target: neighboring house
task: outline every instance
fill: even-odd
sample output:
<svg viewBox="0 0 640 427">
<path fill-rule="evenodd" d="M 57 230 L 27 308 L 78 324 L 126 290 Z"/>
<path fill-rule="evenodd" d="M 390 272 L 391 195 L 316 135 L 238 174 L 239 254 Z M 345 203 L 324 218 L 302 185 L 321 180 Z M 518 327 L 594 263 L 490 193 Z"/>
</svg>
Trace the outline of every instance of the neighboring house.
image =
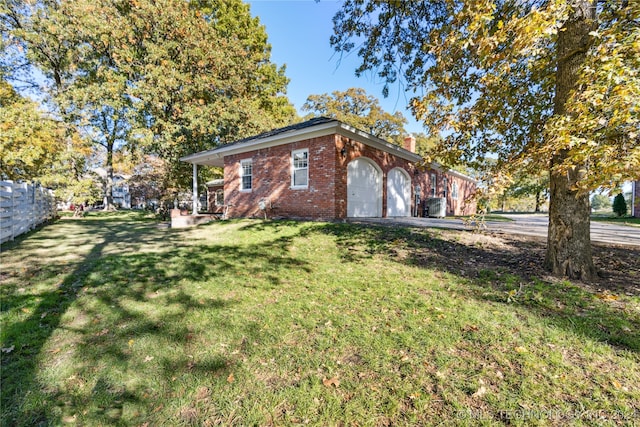
<svg viewBox="0 0 640 427">
<path fill-rule="evenodd" d="M 475 213 L 475 202 L 470 200 L 476 188 L 475 181 L 457 172 L 445 171 L 435 165 L 421 166 L 422 157 L 415 153 L 415 139 L 408 137 L 405 142 L 406 148 L 399 147 L 333 119 L 321 117 L 261 134 L 210 150 L 193 154 L 180 159 L 194 165 L 194 177 L 197 177 L 197 164 L 224 168 L 224 179 L 209 182 L 209 210 L 215 212 L 226 208 L 228 217 L 264 216 L 265 212 L 270 216 L 328 219 L 355 217 L 396 217 L 422 215 L 423 203 L 416 204 L 416 194 L 423 200 L 435 197 L 445 203 L 447 215 L 465 215 Z"/>
<path fill-rule="evenodd" d="M 130 209 L 131 207 L 131 196 L 128 184 L 128 176 L 114 172 L 113 176 L 112 197 L 114 206 L 121 208 Z M 93 170 L 100 178 L 103 190 L 106 194 L 107 171 L 103 168 L 100 167 Z M 106 195 L 105 193 L 104 203 L 106 204 Z"/>
</svg>

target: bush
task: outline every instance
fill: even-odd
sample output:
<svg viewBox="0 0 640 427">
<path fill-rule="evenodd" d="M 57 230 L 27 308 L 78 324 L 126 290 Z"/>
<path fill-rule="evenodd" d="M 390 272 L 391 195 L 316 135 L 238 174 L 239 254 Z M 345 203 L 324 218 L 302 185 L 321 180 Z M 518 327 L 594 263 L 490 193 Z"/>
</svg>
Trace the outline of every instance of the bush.
<svg viewBox="0 0 640 427">
<path fill-rule="evenodd" d="M 623 216 L 627 214 L 627 205 L 624 197 L 622 193 L 620 193 L 614 198 L 613 205 L 613 212 L 619 216 Z"/>
</svg>

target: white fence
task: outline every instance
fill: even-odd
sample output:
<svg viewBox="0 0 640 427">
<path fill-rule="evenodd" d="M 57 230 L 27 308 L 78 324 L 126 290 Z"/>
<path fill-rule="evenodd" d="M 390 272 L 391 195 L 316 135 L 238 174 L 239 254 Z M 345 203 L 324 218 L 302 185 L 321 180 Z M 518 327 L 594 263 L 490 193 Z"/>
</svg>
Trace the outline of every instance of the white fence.
<svg viewBox="0 0 640 427">
<path fill-rule="evenodd" d="M 0 181 L 0 243 L 12 240 L 17 236 L 34 228 L 38 225 L 56 216 L 56 202 L 52 191 L 42 187 L 38 184 L 14 183 L 11 181 Z"/>
</svg>

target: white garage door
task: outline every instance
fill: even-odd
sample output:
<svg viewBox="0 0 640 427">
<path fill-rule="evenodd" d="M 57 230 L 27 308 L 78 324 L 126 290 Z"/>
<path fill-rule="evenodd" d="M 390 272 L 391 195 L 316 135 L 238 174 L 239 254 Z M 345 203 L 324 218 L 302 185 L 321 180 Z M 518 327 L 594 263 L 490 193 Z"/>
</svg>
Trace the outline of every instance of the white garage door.
<svg viewBox="0 0 640 427">
<path fill-rule="evenodd" d="M 347 217 L 382 217 L 382 180 L 381 173 L 371 160 L 363 158 L 358 158 L 348 164 L 347 173 Z"/>
<path fill-rule="evenodd" d="M 390 171 L 387 178 L 387 217 L 405 217 L 410 216 L 411 197 L 410 180 L 408 176 L 403 170 L 397 168 Z"/>
</svg>

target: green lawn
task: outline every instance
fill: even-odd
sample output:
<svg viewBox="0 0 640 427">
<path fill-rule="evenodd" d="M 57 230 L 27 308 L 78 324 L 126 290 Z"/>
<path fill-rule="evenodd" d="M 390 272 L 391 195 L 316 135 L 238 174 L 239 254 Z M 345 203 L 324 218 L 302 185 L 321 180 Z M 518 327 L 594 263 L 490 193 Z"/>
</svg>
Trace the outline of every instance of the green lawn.
<svg viewBox="0 0 640 427">
<path fill-rule="evenodd" d="M 592 215 L 591 218 L 592 221 L 604 222 L 613 223 L 621 225 L 625 225 L 637 227 L 640 227 L 640 218 L 637 218 L 628 216 L 620 217 L 608 215 Z"/>
<path fill-rule="evenodd" d="M 167 425 L 372 425 L 617 425 L 640 423 L 640 296 L 595 294 L 568 282 L 527 281 L 502 271 L 483 270 L 473 279 L 451 273 L 423 260 L 446 244 L 440 231 L 311 222 L 240 220 L 217 222 L 191 229 L 167 229 L 133 212 L 63 220 L 2 247 L 1 266 L 2 425 Z"/>
</svg>

